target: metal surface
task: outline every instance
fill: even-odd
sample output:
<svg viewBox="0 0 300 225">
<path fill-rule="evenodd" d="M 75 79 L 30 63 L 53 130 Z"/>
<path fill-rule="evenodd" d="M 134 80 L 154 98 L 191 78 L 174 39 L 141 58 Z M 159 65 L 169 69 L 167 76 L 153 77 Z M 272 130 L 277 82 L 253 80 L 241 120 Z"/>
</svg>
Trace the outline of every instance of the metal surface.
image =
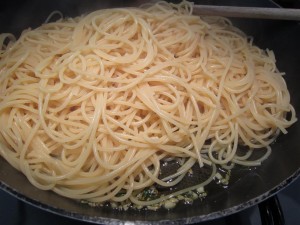
<svg viewBox="0 0 300 225">
<path fill-rule="evenodd" d="M 273 153 L 261 166 L 254 169 L 238 169 L 233 171 L 232 180 L 227 188 L 216 191 L 208 190 L 208 196 L 202 201 L 196 201 L 191 205 L 180 205 L 172 210 L 144 211 L 138 211 L 130 210 L 125 212 L 106 208 L 92 208 L 70 199 L 66 199 L 51 192 L 38 190 L 30 184 L 24 176 L 13 168 L 1 158 L 0 163 L 0 187 L 23 201 L 50 212 L 80 220 L 98 223 L 117 224 L 130 222 L 144 224 L 175 224 L 192 223 L 209 220 L 231 214 L 257 204 L 281 190 L 298 177 L 300 170 L 300 122 L 290 127 L 288 135 L 281 135 L 272 146 Z M 233 19 L 234 24 L 253 37 L 255 44 L 262 48 L 268 48 L 274 50 L 278 62 L 277 64 L 280 71 L 285 71 L 287 75 L 285 76 L 291 95 L 292 102 L 299 118 L 300 106 L 299 76 L 300 68 L 299 60 L 300 56 L 300 26 L 297 22 L 239 19 Z M 23 1 L 22 8 L 17 9 L 10 7 L 16 11 L 9 10 L 10 4 L 0 10 L 0 32 L 18 32 L 29 26 L 36 26 L 42 23 L 50 12 L 56 9 L 61 10 L 65 15 L 72 16 L 88 11 L 99 8 L 99 2 L 93 1 L 56 1 Z M 238 5 L 261 6 L 273 6 L 269 1 L 249 1 L 240 2 L 236 1 L 196 1 L 197 4 L 216 4 Z M 113 1 L 102 6 L 106 7 L 110 4 L 121 6 L 127 6 L 126 1 Z"/>
</svg>

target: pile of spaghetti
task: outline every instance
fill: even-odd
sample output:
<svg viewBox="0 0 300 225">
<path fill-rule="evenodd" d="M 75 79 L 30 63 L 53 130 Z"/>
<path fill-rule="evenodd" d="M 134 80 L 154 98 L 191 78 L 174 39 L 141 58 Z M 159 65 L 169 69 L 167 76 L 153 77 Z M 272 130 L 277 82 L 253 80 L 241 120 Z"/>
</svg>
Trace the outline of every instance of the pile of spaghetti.
<svg viewBox="0 0 300 225">
<path fill-rule="evenodd" d="M 10 34 L 0 34 L 0 154 L 14 167 L 24 173 L 31 183 L 40 189 L 53 191 L 67 197 L 96 203 L 129 201 L 138 205 L 149 205 L 162 200 L 143 201 L 137 197 L 140 192 L 153 185 L 169 187 L 179 184 L 193 166 L 210 166 L 235 164 L 248 165 L 259 165 L 270 153 L 270 145 L 280 131 L 286 133 L 286 129 L 297 120 L 284 79 L 276 67 L 273 52 L 255 47 L 251 40 L 224 18 L 218 17 L 202 17 L 192 15 L 193 5 L 185 1 L 179 4 L 174 4 L 163 2 L 139 8 L 105 9 L 75 18 L 62 18 L 55 22 L 48 22 L 35 29 L 25 30 L 17 40 Z M 175 173 L 162 178 L 160 174 L 162 163 L 179 159 L 181 163 Z M 263 157 L 255 161 L 248 159 L 252 152 L 262 148 L 269 150 Z M 214 168 L 209 179 L 200 182 L 197 187 L 203 186 L 210 182 L 216 173 Z M 250 150 L 244 155 L 236 154 L 239 146 L 245 146 Z"/>
</svg>

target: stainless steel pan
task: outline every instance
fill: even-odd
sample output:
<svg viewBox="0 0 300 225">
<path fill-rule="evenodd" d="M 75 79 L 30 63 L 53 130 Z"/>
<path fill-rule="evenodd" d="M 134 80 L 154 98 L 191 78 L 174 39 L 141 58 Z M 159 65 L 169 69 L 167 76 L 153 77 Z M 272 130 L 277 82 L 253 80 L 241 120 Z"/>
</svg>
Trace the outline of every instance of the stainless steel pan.
<svg viewBox="0 0 300 225">
<path fill-rule="evenodd" d="M 235 168 L 232 172 L 231 180 L 227 188 L 208 189 L 208 196 L 203 200 L 196 201 L 191 205 L 182 204 L 169 211 L 163 209 L 156 211 L 117 211 L 107 207 L 101 208 L 92 208 L 72 200 L 61 197 L 49 191 L 41 191 L 32 186 L 22 174 L 11 167 L 7 162 L 0 158 L 0 187 L 14 196 L 39 208 L 64 216 L 90 222 L 116 224 L 131 222 L 143 224 L 174 224 L 191 223 L 213 219 L 234 213 L 256 204 L 277 193 L 297 178 L 300 172 L 300 123 L 298 122 L 289 129 L 288 135 L 281 135 L 272 146 L 273 152 L 269 159 L 264 162 L 262 166 L 250 169 L 246 168 Z M 292 21 L 279 21 L 248 19 L 233 19 L 234 24 L 253 37 L 255 44 L 262 48 L 273 49 L 277 58 L 279 70 L 287 72 L 285 78 L 291 94 L 292 102 L 299 116 L 300 106 L 300 24 Z M 87 0 L 83 1 L 77 0 L 60 1 L 56 0 L 48 1 L 24 0 L 19 2 L 13 1 L 7 2 L 0 10 L 0 32 L 11 32 L 18 34 L 21 30 L 30 26 L 34 27 L 40 25 L 53 10 L 59 10 L 68 16 L 75 16 L 87 11 L 95 10 L 102 7 L 138 5 L 138 1 L 110 1 L 104 2 Z M 210 4 L 272 7 L 274 4 L 268 1 L 240 1 L 236 0 L 224 1 L 196 1 L 197 4 Z"/>
</svg>

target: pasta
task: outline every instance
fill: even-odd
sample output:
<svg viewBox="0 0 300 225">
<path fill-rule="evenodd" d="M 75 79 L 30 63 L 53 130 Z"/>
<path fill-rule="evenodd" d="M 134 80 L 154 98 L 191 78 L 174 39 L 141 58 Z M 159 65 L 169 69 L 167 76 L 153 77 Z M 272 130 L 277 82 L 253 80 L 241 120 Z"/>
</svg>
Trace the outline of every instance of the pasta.
<svg viewBox="0 0 300 225">
<path fill-rule="evenodd" d="M 296 121 L 295 111 L 290 102 L 290 96 L 281 72 L 277 70 L 274 52 L 259 48 L 227 19 L 220 17 L 201 17 L 192 15 L 193 4 L 184 0 L 181 4 L 162 2 L 138 8 L 103 9 L 75 18 L 62 18 L 54 22 L 48 22 L 35 29 L 25 30 L 17 40 L 12 34 L 0 34 L 0 155 L 24 174 L 33 185 L 43 190 L 51 190 L 65 197 L 97 203 L 126 201 L 141 206 L 151 206 L 179 194 L 204 187 L 215 178 L 217 165 L 231 167 L 235 164 L 247 166 L 258 166 L 271 152 L 270 145 L 280 132 L 287 133 L 286 129 Z M 194 166 L 211 168 L 211 175 L 196 185 L 156 199 L 139 199 L 143 190 L 153 186 L 172 187 L 180 184 Z M 175 172 L 161 178 L 161 165 L 171 161 L 181 162 Z M 249 160 L 252 152 L 267 149 L 266 154 L 257 160 Z M 248 149 L 244 155 L 236 154 L 242 145 Z"/>
</svg>

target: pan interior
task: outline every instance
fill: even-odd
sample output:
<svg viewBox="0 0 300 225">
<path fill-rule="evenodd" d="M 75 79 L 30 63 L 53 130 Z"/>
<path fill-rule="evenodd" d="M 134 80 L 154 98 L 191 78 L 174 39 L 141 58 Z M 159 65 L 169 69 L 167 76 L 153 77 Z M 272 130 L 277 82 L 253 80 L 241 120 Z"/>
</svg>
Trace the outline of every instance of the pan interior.
<svg viewBox="0 0 300 225">
<path fill-rule="evenodd" d="M 53 193 L 39 190 L 32 186 L 22 174 L 17 171 L 1 158 L 0 163 L 0 174 L 1 188 L 28 203 L 52 212 L 81 220 L 100 223 L 109 223 L 113 224 L 122 221 L 139 221 L 143 223 L 165 223 L 170 220 L 174 223 L 192 223 L 212 219 L 233 213 L 255 204 L 282 189 L 299 175 L 300 163 L 300 143 L 298 139 L 300 135 L 300 127 L 299 122 L 290 127 L 288 135 L 280 135 L 272 147 L 273 152 L 269 158 L 259 167 L 254 168 L 236 167 L 232 170 L 229 184 L 224 186 L 214 182 L 206 189 L 208 196 L 194 201 L 193 204 L 181 203 L 172 210 L 161 209 L 157 211 L 145 210 L 139 211 L 135 210 L 121 211 L 107 207 L 91 207 L 73 200 L 64 198 Z M 249 35 L 254 37 L 255 44 L 264 49 L 268 48 L 274 50 L 279 70 L 286 72 L 285 78 L 291 95 L 291 99 L 299 119 L 300 105 L 300 93 L 298 89 L 300 65 L 298 61 L 300 57 L 300 28 L 298 23 L 291 21 L 276 21 L 241 19 L 232 19 L 233 23 Z M 10 32 L 17 33 L 31 25 L 36 26 L 42 23 L 47 15 L 52 11 L 58 9 L 67 15 L 72 16 L 101 7 L 108 7 L 108 5 L 101 5 L 88 1 L 88 4 L 77 1 L 63 1 L 64 4 L 57 0 L 43 2 L 27 0 L 23 2 L 23 8 L 16 12 L 8 7 L 0 10 L 0 16 L 9 18 L 13 16 L 9 23 L 4 19 L 0 24 L 1 32 Z M 204 3 L 226 5 L 274 6 L 270 1 L 252 1 L 248 0 L 241 2 L 232 0 L 230 1 L 195 1 L 196 4 Z M 120 1 L 111 1 L 109 6 L 124 6 L 135 4 L 132 2 Z M 187 179 L 184 185 L 192 185 L 193 179 Z"/>
</svg>

